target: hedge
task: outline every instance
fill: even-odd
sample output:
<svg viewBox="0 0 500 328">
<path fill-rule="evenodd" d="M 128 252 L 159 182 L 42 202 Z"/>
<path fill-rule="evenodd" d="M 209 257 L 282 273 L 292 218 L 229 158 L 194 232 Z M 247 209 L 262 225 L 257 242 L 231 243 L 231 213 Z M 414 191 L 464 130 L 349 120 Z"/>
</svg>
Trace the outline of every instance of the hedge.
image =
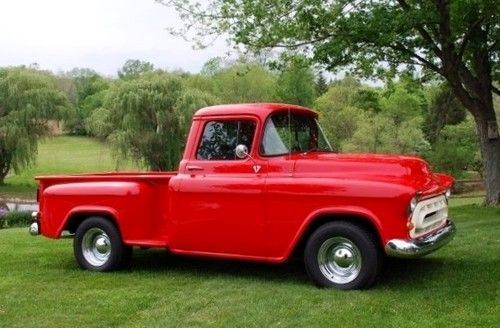
<svg viewBox="0 0 500 328">
<path fill-rule="evenodd" d="M 0 229 L 2 228 L 19 227 L 25 227 L 29 226 L 32 220 L 31 213 L 32 212 L 8 212 L 1 216 L 0 219 Z"/>
</svg>

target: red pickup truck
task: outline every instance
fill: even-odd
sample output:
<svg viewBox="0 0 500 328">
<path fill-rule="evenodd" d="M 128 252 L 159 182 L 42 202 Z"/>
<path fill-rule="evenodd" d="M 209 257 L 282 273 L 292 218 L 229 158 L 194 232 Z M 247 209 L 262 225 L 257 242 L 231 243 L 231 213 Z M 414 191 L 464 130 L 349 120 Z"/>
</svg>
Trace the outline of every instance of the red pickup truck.
<svg viewBox="0 0 500 328">
<path fill-rule="evenodd" d="M 449 242 L 455 233 L 455 226 L 448 218 L 448 199 L 453 179 L 446 175 L 432 173 L 427 163 L 417 157 L 334 153 L 322 132 L 315 112 L 303 107 L 281 104 L 238 104 L 217 106 L 200 109 L 194 116 L 178 172 L 115 173 L 38 177 L 40 211 L 33 213 L 34 222 L 30 228 L 31 234 L 60 239 L 63 233 L 74 236 L 74 254 L 79 265 L 84 269 L 99 271 L 115 270 L 127 264 L 134 246 L 164 248 L 175 254 L 278 263 L 286 262 L 293 254 L 302 254 L 306 270 L 313 282 L 320 286 L 347 289 L 367 288 L 374 283 L 385 255 L 410 258 L 427 254 Z"/>
</svg>

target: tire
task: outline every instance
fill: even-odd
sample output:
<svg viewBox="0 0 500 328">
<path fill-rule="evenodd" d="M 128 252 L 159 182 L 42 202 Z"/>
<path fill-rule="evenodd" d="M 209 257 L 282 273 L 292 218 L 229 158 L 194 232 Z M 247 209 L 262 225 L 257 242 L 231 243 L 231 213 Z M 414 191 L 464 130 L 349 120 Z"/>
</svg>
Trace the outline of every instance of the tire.
<svg viewBox="0 0 500 328">
<path fill-rule="evenodd" d="M 304 262 L 307 273 L 313 282 L 320 287 L 344 289 L 362 289 L 367 288 L 373 285 L 380 271 L 383 260 L 383 256 L 380 248 L 376 240 L 375 236 L 361 227 L 351 223 L 340 221 L 328 223 L 320 227 L 312 234 L 307 242 L 304 253 Z"/>
<path fill-rule="evenodd" d="M 74 255 L 80 267 L 85 270 L 105 272 L 119 269 L 127 264 L 131 257 L 132 248 L 123 244 L 120 233 L 114 224 L 105 218 L 96 216 L 88 218 L 80 224 L 76 231 L 74 241 Z"/>
</svg>

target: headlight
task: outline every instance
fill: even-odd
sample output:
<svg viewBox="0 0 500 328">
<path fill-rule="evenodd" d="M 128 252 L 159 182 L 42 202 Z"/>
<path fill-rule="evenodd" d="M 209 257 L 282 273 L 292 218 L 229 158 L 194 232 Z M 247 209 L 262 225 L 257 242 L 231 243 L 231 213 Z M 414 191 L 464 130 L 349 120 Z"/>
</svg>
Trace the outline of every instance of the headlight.
<svg viewBox="0 0 500 328">
<path fill-rule="evenodd" d="M 416 196 L 411 199 L 408 209 L 408 213 L 410 217 L 413 213 L 416 207 L 418 202 L 418 198 Z"/>
</svg>

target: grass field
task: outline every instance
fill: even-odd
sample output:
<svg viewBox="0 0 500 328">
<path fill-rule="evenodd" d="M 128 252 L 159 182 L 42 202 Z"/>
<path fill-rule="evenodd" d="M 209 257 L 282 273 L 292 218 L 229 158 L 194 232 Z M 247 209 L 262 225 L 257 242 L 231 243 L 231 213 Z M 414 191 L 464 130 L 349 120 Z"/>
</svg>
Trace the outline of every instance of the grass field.
<svg viewBox="0 0 500 328">
<path fill-rule="evenodd" d="M 123 162 L 118 165 L 113 157 L 109 145 L 90 138 L 69 136 L 58 136 L 42 140 L 39 144 L 39 151 L 36 165 L 24 171 L 18 175 L 11 175 L 6 180 L 6 185 L 0 187 L 0 198 L 13 197 L 29 199 L 34 199 L 36 191 L 36 183 L 32 177 L 39 175 L 62 174 L 75 173 L 113 171 L 120 170 L 137 170 L 136 166 L 129 162 Z"/>
<path fill-rule="evenodd" d="M 317 289 L 309 282 L 300 262 L 279 266 L 173 257 L 160 250 L 136 250 L 129 270 L 113 273 L 94 273 L 81 271 L 73 258 L 71 240 L 52 241 L 42 237 L 29 237 L 25 228 L 0 230 L 0 327 L 51 327 L 56 326 L 109 327 L 192 327 L 216 326 L 231 327 L 494 327 L 500 323 L 500 208 L 485 208 L 470 205 L 452 208 L 451 215 L 456 220 L 458 232 L 454 241 L 435 253 L 418 260 L 389 260 L 377 286 L 367 291 L 342 291 Z"/>
</svg>

